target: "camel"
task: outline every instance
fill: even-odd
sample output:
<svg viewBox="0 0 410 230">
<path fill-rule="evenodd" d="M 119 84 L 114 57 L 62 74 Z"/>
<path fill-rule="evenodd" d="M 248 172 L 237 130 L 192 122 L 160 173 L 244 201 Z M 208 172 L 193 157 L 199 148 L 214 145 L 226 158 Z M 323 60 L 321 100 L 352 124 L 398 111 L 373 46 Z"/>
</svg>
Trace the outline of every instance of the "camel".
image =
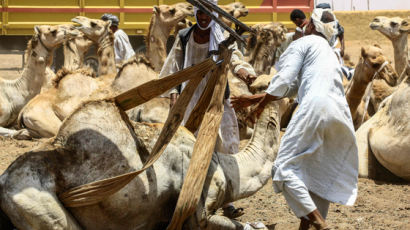
<svg viewBox="0 0 410 230">
<path fill-rule="evenodd" d="M 244 17 L 248 15 L 249 11 L 243 3 L 239 2 L 235 2 L 225 5 L 219 5 L 219 7 L 228 13 L 232 16 L 236 18 Z M 184 19 L 179 22 L 178 23 L 174 30 L 174 37 L 178 36 L 178 31 L 192 26 L 193 24 L 190 20 L 186 19 Z M 232 26 L 232 22 L 228 20 L 220 15 L 219 14 L 219 19 L 221 19 L 224 23 L 230 27 Z"/>
<path fill-rule="evenodd" d="M 150 25 L 146 39 L 146 55 L 148 59 L 152 64 L 157 72 L 160 71 L 165 61 L 167 54 L 166 46 L 168 38 L 172 30 L 179 25 L 179 26 L 183 26 L 179 23 L 189 16 L 193 16 L 193 8 L 191 4 L 185 3 L 179 3 L 170 6 L 168 5 L 164 5 L 154 6 L 153 13 L 151 18 Z"/>
<path fill-rule="evenodd" d="M 183 176 L 187 171 L 195 140 L 194 135 L 181 126 L 163 154 L 154 165 L 136 178 L 118 192 L 98 204 L 75 208 L 66 208 L 57 198 L 59 194 L 73 187 L 97 180 L 122 174 L 141 168 L 163 127 L 161 124 L 133 123 L 126 116 L 111 100 L 99 100 L 85 103 L 70 115 L 63 123 L 56 137 L 39 149 L 27 153 L 17 159 L 0 177 L 0 204 L 2 221 L 9 221 L 19 229 L 164 229 L 171 218 L 183 181 Z M 279 103 L 273 102 L 267 106 L 256 124 L 253 136 L 245 149 L 234 155 L 214 153 L 200 201 L 195 214 L 186 221 L 186 229 L 243 229 L 244 224 L 232 219 L 214 214 L 216 210 L 226 203 L 247 197 L 258 191 L 271 177 L 271 170 L 279 144 Z"/>
<path fill-rule="evenodd" d="M 266 74 L 270 75 L 270 69 L 274 66 L 275 62 L 275 56 L 276 48 L 286 41 L 286 36 L 287 30 L 285 26 L 280 23 L 275 22 L 266 25 L 264 24 L 258 24 L 251 27 L 256 30 L 256 35 L 251 35 L 248 41 L 249 58 L 249 62 L 254 68 L 257 75 Z"/>
<path fill-rule="evenodd" d="M 83 33 L 86 38 L 81 38 L 74 42 L 79 45 L 76 52 L 72 52 L 66 59 L 66 63 L 68 67 L 74 69 L 81 63 L 83 53 L 90 45 L 90 41 L 84 39 L 87 38 L 98 45 L 99 71 L 100 77 L 96 79 L 93 73 L 89 68 L 72 71 L 64 68 L 57 75 L 54 81 L 55 86 L 32 99 L 22 110 L 19 115 L 18 120 L 19 128 L 23 128 L 27 130 L 31 137 L 37 138 L 46 137 L 53 137 L 57 132 L 63 120 L 78 106 L 92 95 L 105 89 L 109 89 L 117 73 L 114 57 L 113 40 L 113 36 L 109 29 L 110 22 L 78 16 L 72 20 L 82 25 L 77 28 Z"/>
<path fill-rule="evenodd" d="M 373 81 L 373 87 L 368 89 L 372 91 L 371 98 L 372 99 L 369 104 L 372 109 L 376 111 L 381 101 L 393 92 L 393 88 L 397 83 L 398 77 L 392 66 L 388 64 L 380 70 L 379 74 L 376 74 L 376 79 L 372 78 L 378 70 L 382 67 L 383 63 L 388 59 L 384 56 L 380 47 L 374 45 L 372 46 L 361 47 L 361 58 L 356 66 L 354 75 L 346 92 L 346 97 L 350 110 L 355 128 L 358 129 L 362 123 L 363 113 L 367 113 L 365 115 L 366 120 L 368 119 L 368 115 L 374 115 L 364 110 L 364 102 L 363 97 L 366 93 L 369 84 Z M 392 88 L 385 88 L 383 84 L 388 84 Z"/>
<path fill-rule="evenodd" d="M 36 26 L 33 38 L 29 41 L 27 51 L 27 63 L 20 77 L 14 80 L 7 80 L 0 77 L 0 126 L 5 127 L 13 125 L 20 111 L 29 100 L 39 93 L 46 80 L 45 77 L 46 66 L 52 59 L 52 55 L 54 48 L 61 44 L 69 38 L 77 35 L 73 28 L 68 28 L 65 26 Z"/>
<path fill-rule="evenodd" d="M 71 39 L 64 43 L 64 68 L 70 71 L 74 71 L 79 69 L 83 67 L 84 66 L 84 62 L 85 56 L 91 46 L 92 46 L 93 42 L 84 36 L 84 34 L 80 32 L 78 36 L 77 36 L 73 39 Z"/>
<path fill-rule="evenodd" d="M 239 2 L 236 2 L 225 5 L 219 5 L 219 7 L 228 13 L 232 16 L 238 19 L 238 18 L 247 16 L 249 12 L 249 11 L 243 3 Z M 230 27 L 232 26 L 232 22 L 229 20 L 228 20 L 220 15 L 219 17 L 224 23 Z"/>
<path fill-rule="evenodd" d="M 84 59 L 85 55 L 92 44 L 92 41 L 84 37 L 82 33 L 78 31 L 78 35 L 74 38 L 70 39 L 63 44 L 64 59 L 64 63 L 63 67 L 69 70 L 73 71 L 83 67 L 84 63 Z M 53 70 L 51 70 L 50 66 L 46 66 L 46 80 L 44 84 L 41 89 L 41 92 L 44 92 L 55 86 L 53 83 L 56 76 Z"/>
<path fill-rule="evenodd" d="M 410 182 L 410 154 L 409 156 L 410 143 L 409 139 L 410 135 L 410 123 L 409 119 L 410 107 L 408 101 L 410 94 L 410 69 L 408 66 L 407 71 L 407 76 L 397 88 L 393 94 L 384 100 L 376 114 L 360 127 L 356 132 L 356 138 L 358 143 L 359 157 L 359 176 L 364 177 L 369 177 L 374 179 L 392 181 L 398 181 L 394 176 L 399 177 Z"/>
<path fill-rule="evenodd" d="M 370 28 L 373 30 L 377 30 L 389 39 L 392 43 L 394 50 L 394 54 L 395 68 L 398 74 L 402 74 L 408 64 L 410 54 L 409 51 L 407 41 L 408 34 L 410 30 L 410 18 L 404 19 L 397 17 L 390 18 L 382 16 L 377 16 L 370 24 Z"/>
<path fill-rule="evenodd" d="M 78 16 L 72 19 L 73 22 L 79 24 L 76 28 L 82 32 L 84 36 L 93 41 L 96 46 L 97 44 L 97 51 L 99 67 L 97 76 L 105 76 L 107 75 L 112 76 L 112 80 L 117 72 L 115 61 L 113 42 L 114 42 L 114 38 L 113 34 L 109 28 L 112 22 L 108 21 L 105 21 L 97 19 L 91 19 L 82 16 Z"/>
</svg>

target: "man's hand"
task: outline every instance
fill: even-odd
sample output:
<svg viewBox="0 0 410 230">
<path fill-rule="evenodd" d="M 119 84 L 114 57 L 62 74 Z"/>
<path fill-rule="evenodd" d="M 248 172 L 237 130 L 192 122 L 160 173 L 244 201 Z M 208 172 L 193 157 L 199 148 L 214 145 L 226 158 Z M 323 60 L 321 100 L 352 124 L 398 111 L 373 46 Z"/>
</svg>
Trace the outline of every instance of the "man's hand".
<svg viewBox="0 0 410 230">
<path fill-rule="evenodd" d="M 170 94 L 170 108 L 172 108 L 175 104 L 178 98 L 179 94 L 177 93 L 174 93 Z"/>
<path fill-rule="evenodd" d="M 239 78 L 243 80 L 246 84 L 250 85 L 256 80 L 256 76 L 250 74 L 246 69 L 242 68 L 241 69 L 240 68 L 236 74 Z"/>
<path fill-rule="evenodd" d="M 254 102 L 251 98 L 251 96 L 247 95 L 241 95 L 239 96 L 235 96 L 231 97 L 231 105 L 232 105 L 234 109 L 239 109 L 247 107 L 253 104 Z"/>
</svg>

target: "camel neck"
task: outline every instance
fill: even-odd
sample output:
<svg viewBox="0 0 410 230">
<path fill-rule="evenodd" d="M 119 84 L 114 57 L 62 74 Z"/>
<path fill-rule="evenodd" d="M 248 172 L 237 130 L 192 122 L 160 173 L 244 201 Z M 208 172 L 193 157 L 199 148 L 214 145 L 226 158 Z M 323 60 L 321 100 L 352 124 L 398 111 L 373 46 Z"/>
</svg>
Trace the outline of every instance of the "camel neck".
<svg viewBox="0 0 410 230">
<path fill-rule="evenodd" d="M 408 54 L 409 55 L 408 49 L 407 38 L 407 33 L 404 33 L 396 39 L 392 41 L 391 39 L 394 50 L 394 55 L 395 67 L 396 71 L 399 75 L 404 71 L 409 60 Z"/>
<path fill-rule="evenodd" d="M 73 40 L 68 40 L 64 45 L 64 68 L 65 68 L 71 71 L 75 70 L 81 67 L 82 61 L 78 50 L 75 44 L 75 41 Z"/>
<path fill-rule="evenodd" d="M 354 75 L 351 81 L 351 85 L 349 85 L 349 87 L 346 93 L 346 99 L 350 109 L 351 114 L 353 119 L 355 118 L 358 107 L 361 102 L 362 98 L 366 91 L 367 86 L 371 82 L 366 82 L 361 79 L 364 79 L 364 75 L 368 73 L 364 70 L 364 66 L 363 59 L 361 59 L 361 60 L 357 65 L 355 69 Z"/>
<path fill-rule="evenodd" d="M 115 74 L 117 73 L 115 61 L 115 57 L 113 43 L 113 36 L 111 33 L 107 33 L 100 41 L 98 45 L 98 52 L 97 50 L 99 65 L 99 76 L 104 75 L 111 74 Z"/>
<path fill-rule="evenodd" d="M 12 116 L 6 124 L 2 124 L 5 126 L 12 124 L 17 116 L 19 111 L 22 109 L 24 105 L 36 95 L 40 93 L 42 87 L 45 81 L 45 74 L 47 63 L 47 57 L 49 57 L 48 52 L 52 52 L 54 50 L 45 49 L 39 42 L 33 50 L 29 50 L 26 65 L 23 71 L 21 76 L 17 79 L 11 80 L 0 79 L 0 87 L 7 98 L 12 98 L 10 105 L 11 105 L 10 109 Z"/>
<path fill-rule="evenodd" d="M 154 13 L 151 19 L 150 26 L 146 41 L 146 45 L 147 49 L 146 54 L 147 57 L 154 67 L 158 73 L 161 69 L 165 61 L 167 55 L 166 50 L 166 45 L 168 37 L 171 31 L 171 28 L 163 23 L 160 22 Z"/>
<path fill-rule="evenodd" d="M 227 184 L 225 202 L 231 202 L 246 197 L 255 193 L 265 184 L 271 176 L 271 171 L 276 154 L 279 146 L 280 126 L 279 102 L 270 102 L 266 107 L 259 120 L 257 121 L 253 135 L 247 146 L 240 152 L 234 155 L 220 154 L 218 152 L 218 157 L 221 165 L 225 173 Z"/>
</svg>

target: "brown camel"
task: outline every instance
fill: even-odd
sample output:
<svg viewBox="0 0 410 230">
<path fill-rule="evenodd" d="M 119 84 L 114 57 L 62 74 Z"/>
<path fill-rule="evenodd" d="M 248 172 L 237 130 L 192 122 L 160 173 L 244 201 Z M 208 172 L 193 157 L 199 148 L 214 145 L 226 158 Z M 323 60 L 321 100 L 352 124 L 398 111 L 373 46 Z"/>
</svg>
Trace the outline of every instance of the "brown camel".
<svg viewBox="0 0 410 230">
<path fill-rule="evenodd" d="M 248 15 L 249 11 L 243 3 L 239 2 L 235 2 L 225 5 L 220 5 L 219 7 L 228 13 L 232 16 L 236 18 L 245 17 Z M 219 17 L 224 23 L 230 27 L 232 26 L 232 22 L 228 20 L 220 15 Z"/>
<path fill-rule="evenodd" d="M 74 71 L 83 67 L 84 66 L 84 62 L 85 56 L 89 49 L 92 45 L 93 43 L 91 40 L 84 36 L 84 34 L 80 32 L 80 34 L 76 37 L 72 39 L 71 39 L 64 43 L 64 68 L 71 71 Z"/>
<path fill-rule="evenodd" d="M 275 62 L 275 53 L 277 48 L 286 40 L 286 36 L 287 30 L 283 24 L 274 22 L 269 24 L 258 24 L 251 27 L 256 30 L 256 35 L 251 35 L 248 41 L 249 58 L 249 62 L 254 68 L 257 75 L 266 74 L 270 75 L 270 69 L 274 66 Z"/>
<path fill-rule="evenodd" d="M 369 84 L 373 81 L 373 86 L 370 90 L 373 92 L 372 96 L 371 107 L 376 108 L 381 101 L 392 93 L 392 90 L 380 88 L 382 87 L 384 82 L 393 87 L 397 84 L 397 75 L 393 68 L 389 63 L 383 66 L 387 59 L 383 54 L 381 48 L 377 46 L 367 46 L 361 49 L 361 58 L 356 66 L 354 75 L 347 88 L 346 97 L 352 116 L 353 122 L 356 130 L 362 123 L 363 113 L 365 113 L 365 120 L 368 119 L 367 111 L 364 111 L 364 102 L 363 97 Z M 381 69 L 377 74 L 376 72 L 381 68 Z M 376 79 L 372 79 L 375 75 Z"/>
<path fill-rule="evenodd" d="M 189 16 L 193 16 L 193 8 L 191 4 L 185 3 L 179 3 L 170 6 L 166 5 L 154 6 L 149 29 L 146 39 L 146 55 L 148 59 L 152 64 L 157 72 L 160 71 L 165 61 L 167 54 L 166 46 L 168 38 L 171 32 L 178 24 L 180 22 Z"/>
<path fill-rule="evenodd" d="M 97 52 L 99 65 L 98 72 L 98 76 L 110 76 L 112 80 L 117 72 L 114 56 L 114 49 L 113 45 L 114 37 L 110 29 L 111 22 L 97 19 L 90 19 L 86 17 L 80 16 L 74 17 L 72 21 L 80 25 L 76 28 L 85 34 L 83 35 L 92 41 L 97 45 Z"/>
<path fill-rule="evenodd" d="M 394 54 L 395 68 L 398 74 L 402 74 L 408 64 L 410 53 L 409 55 L 409 51 L 407 41 L 408 34 L 410 30 L 410 18 L 404 19 L 397 17 L 390 18 L 382 16 L 377 16 L 370 24 L 370 28 L 373 30 L 377 30 L 387 37 L 392 43 L 394 50 Z"/>
</svg>

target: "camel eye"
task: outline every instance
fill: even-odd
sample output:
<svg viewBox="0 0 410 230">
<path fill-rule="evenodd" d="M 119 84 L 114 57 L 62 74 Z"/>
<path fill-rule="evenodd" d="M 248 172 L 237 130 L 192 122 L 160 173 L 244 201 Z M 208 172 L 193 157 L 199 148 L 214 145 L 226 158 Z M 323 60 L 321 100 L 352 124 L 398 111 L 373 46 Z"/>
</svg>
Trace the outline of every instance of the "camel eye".
<svg viewBox="0 0 410 230">
<path fill-rule="evenodd" d="M 229 12 L 231 16 L 234 16 L 234 10 L 232 10 Z"/>
<path fill-rule="evenodd" d="M 399 24 L 396 22 L 390 22 L 390 25 L 393 27 L 395 27 Z"/>
<path fill-rule="evenodd" d="M 98 25 L 94 22 L 92 22 L 90 23 L 91 27 L 96 27 Z"/>
<path fill-rule="evenodd" d="M 381 21 L 377 18 L 376 18 L 372 21 L 375 22 L 379 22 Z"/>
<path fill-rule="evenodd" d="M 57 33 L 57 30 L 52 30 L 54 31 L 51 31 L 52 36 L 55 37 L 56 37 Z"/>
<path fill-rule="evenodd" d="M 176 9 L 174 8 L 173 8 L 169 10 L 170 14 L 173 15 L 176 13 Z"/>
</svg>

